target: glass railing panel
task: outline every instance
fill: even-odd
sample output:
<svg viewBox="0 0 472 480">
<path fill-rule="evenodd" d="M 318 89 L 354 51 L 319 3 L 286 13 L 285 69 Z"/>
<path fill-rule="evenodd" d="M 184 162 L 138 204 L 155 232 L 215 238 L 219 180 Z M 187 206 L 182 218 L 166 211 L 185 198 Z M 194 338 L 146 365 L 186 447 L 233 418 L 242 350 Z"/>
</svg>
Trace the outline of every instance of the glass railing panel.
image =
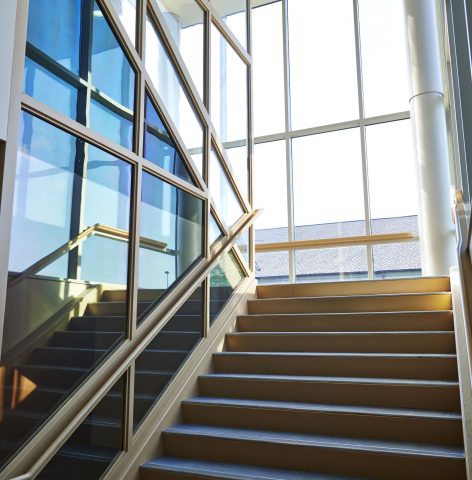
<svg viewBox="0 0 472 480">
<path fill-rule="evenodd" d="M 134 409 L 134 429 L 137 430 L 155 403 L 163 393 L 170 382 L 203 336 L 204 306 L 204 290 L 201 285 L 191 295 L 183 305 L 136 359 L 135 368 Z"/>
<path fill-rule="evenodd" d="M 234 0 L 230 1 L 226 0 L 211 0 L 211 3 L 217 12 L 233 33 L 244 48 L 247 46 L 247 27 L 246 23 L 247 21 L 246 0 Z"/>
<path fill-rule="evenodd" d="M 214 214 L 210 214 L 209 225 L 209 243 L 211 247 L 218 240 L 223 237 L 223 233 L 213 215 Z"/>
<path fill-rule="evenodd" d="M 352 247 L 324 248 L 309 250 L 300 250 L 295 252 L 296 281 L 299 283 L 324 282 L 351 280 L 363 280 L 368 278 L 367 255 L 367 246 L 354 246 Z"/>
<path fill-rule="evenodd" d="M 111 0 L 111 4 L 112 4 L 125 30 L 134 46 L 136 42 L 136 0 Z"/>
<path fill-rule="evenodd" d="M 217 155 L 213 149 L 210 156 L 210 176 L 209 183 L 210 193 L 218 208 L 223 219 L 230 228 L 241 218 L 244 212 L 226 173 Z"/>
<path fill-rule="evenodd" d="M 222 257 L 218 264 L 212 271 L 210 275 L 210 325 L 212 325 L 225 305 L 231 297 L 234 291 L 245 277 L 245 275 L 233 252 L 230 251 Z"/>
<path fill-rule="evenodd" d="M 157 112 L 149 96 L 146 96 L 145 113 L 144 150 L 144 157 L 151 162 L 177 176 L 193 184 L 192 177 L 187 166 L 170 136 L 169 132 Z"/>
<path fill-rule="evenodd" d="M 289 255 L 287 251 L 279 251 L 277 252 L 258 252 L 255 256 L 255 275 L 259 284 L 270 284 L 289 283 Z"/>
<path fill-rule="evenodd" d="M 163 15 L 164 19 L 172 37 L 184 60 L 185 64 L 200 95 L 201 99 L 205 98 L 203 86 L 204 76 L 204 12 L 195 0 L 183 2 L 176 2 L 172 0 L 157 0 L 157 4 Z"/>
<path fill-rule="evenodd" d="M 134 118 L 135 73 L 129 61 L 96 2 L 73 2 L 53 0 L 46 10 L 42 1 L 32 0 L 29 5 L 27 41 L 24 82 L 23 86 L 25 93 L 79 122 L 90 127 L 113 141 L 131 149 Z"/>
<path fill-rule="evenodd" d="M 203 237 L 204 205 L 203 200 L 144 171 L 142 179 L 141 215 L 140 230 L 139 269 L 138 286 L 139 290 L 138 307 L 139 321 L 143 320 L 149 311 L 162 296 L 190 269 L 193 264 L 203 257 Z"/>
<path fill-rule="evenodd" d="M 422 276 L 421 259 L 419 241 L 414 242 L 409 242 L 382 244 L 373 246 L 373 255 L 374 277 L 376 279 L 401 278 L 410 277 L 418 277 Z"/>
<path fill-rule="evenodd" d="M 127 308 L 130 208 L 130 198 L 133 170 L 131 165 L 27 113 L 22 113 L 21 132 L 19 144 L 9 266 L 9 273 L 1 363 L 4 370 L 3 397 L 0 426 L 0 436 L 7 441 L 10 449 L 2 451 L 2 461 L 26 441 L 37 429 L 116 346 L 125 337 Z M 14 426 L 22 417 L 29 417 L 21 429 Z"/>
<path fill-rule="evenodd" d="M 146 28 L 146 48 L 145 63 L 146 69 L 165 107 L 195 163 L 201 175 L 203 171 L 202 157 L 204 133 L 202 125 L 189 100 L 174 66 L 171 61 L 154 26 L 153 22 L 148 17 Z"/>
<path fill-rule="evenodd" d="M 123 376 L 110 390 L 61 448 L 36 478 L 40 480 L 100 480 L 114 460 L 122 452 L 122 445 L 125 385 Z"/>
</svg>

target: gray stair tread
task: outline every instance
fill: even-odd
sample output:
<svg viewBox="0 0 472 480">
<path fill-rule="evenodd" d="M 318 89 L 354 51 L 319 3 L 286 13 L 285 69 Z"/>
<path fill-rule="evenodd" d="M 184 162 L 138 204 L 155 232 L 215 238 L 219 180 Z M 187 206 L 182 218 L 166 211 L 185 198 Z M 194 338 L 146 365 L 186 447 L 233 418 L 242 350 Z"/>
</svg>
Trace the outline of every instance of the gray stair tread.
<svg viewBox="0 0 472 480">
<path fill-rule="evenodd" d="M 307 317 L 326 317 L 324 316 L 332 317 L 347 316 L 351 317 L 360 316 L 370 316 L 374 317 L 377 315 L 387 316 L 416 315 L 421 314 L 425 315 L 446 314 L 450 314 L 452 310 L 401 310 L 397 311 L 384 311 L 374 312 L 370 311 L 364 312 L 360 311 L 350 312 L 331 312 L 321 313 L 317 312 L 313 313 L 257 313 L 238 315 L 241 317 L 268 318 L 273 317 L 282 317 L 293 316 L 298 318 Z M 268 299 L 257 299 L 260 300 L 270 300 Z M 322 299 L 326 297 L 318 297 Z M 281 300 L 288 300 L 286 299 L 278 299 Z M 303 296 L 298 298 L 304 298 Z"/>
<path fill-rule="evenodd" d="M 324 299 L 330 300 L 341 299 L 371 298 L 384 298 L 407 297 L 436 296 L 436 295 L 443 296 L 450 296 L 451 292 L 440 291 L 438 292 L 420 292 L 390 293 L 368 294 L 340 295 L 330 295 L 314 296 L 292 297 L 278 297 L 249 300 L 250 302 L 254 302 L 293 301 L 304 301 Z"/>
<path fill-rule="evenodd" d="M 362 480 L 357 477 L 352 477 L 294 471 L 269 468 L 240 464 L 233 464 L 218 462 L 212 462 L 197 460 L 190 460 L 179 458 L 163 457 L 149 461 L 140 468 L 146 469 L 166 471 L 187 474 L 193 474 L 218 479 L 249 480 L 357 480 Z"/>
<path fill-rule="evenodd" d="M 376 378 L 341 377 L 319 376 L 276 375 L 254 374 L 211 374 L 203 375 L 200 378 L 208 378 L 237 379 L 260 381 L 268 380 L 284 382 L 298 381 L 303 382 L 307 382 L 346 383 L 373 384 L 390 385 L 406 385 L 432 387 L 458 387 L 459 383 L 456 381 L 430 380 L 404 379 Z"/>
<path fill-rule="evenodd" d="M 453 412 L 399 408 L 386 408 L 351 405 L 323 404 L 265 400 L 239 399 L 215 397 L 208 397 L 201 396 L 197 397 L 193 397 L 183 402 L 185 404 L 215 405 L 222 406 L 229 406 L 262 409 L 287 410 L 293 410 L 311 412 L 321 412 L 366 415 L 414 417 L 457 420 L 461 420 L 461 414 Z"/>
<path fill-rule="evenodd" d="M 277 351 L 271 352 L 264 351 L 250 352 L 228 351 L 214 352 L 214 356 L 270 356 L 293 357 L 343 357 L 390 358 L 406 358 L 415 359 L 413 358 L 455 359 L 457 355 L 453 354 L 415 353 L 383 353 L 345 352 L 281 352 Z"/>
<path fill-rule="evenodd" d="M 181 424 L 169 428 L 164 431 L 168 434 L 180 434 L 258 442 L 291 444 L 291 445 L 332 448 L 346 450 L 360 450 L 375 453 L 437 457 L 444 457 L 461 460 L 465 458 L 463 449 L 440 445 L 421 444 L 393 441 L 387 441 L 340 437 L 260 430 L 254 430 L 190 424 Z"/>
<path fill-rule="evenodd" d="M 316 336 L 326 337 L 335 336 L 333 337 L 342 336 L 356 336 L 356 337 L 368 335 L 373 336 L 381 336 L 404 335 L 410 336 L 417 335 L 454 335 L 454 331 L 416 331 L 353 331 L 352 332 L 346 331 L 336 331 L 334 332 L 330 331 L 326 332 L 324 331 L 320 332 L 306 331 L 307 332 L 299 331 L 295 332 L 291 331 L 272 332 L 236 332 L 229 334 L 232 336 L 263 336 L 261 337 L 273 336 L 277 337 L 282 336 L 294 337 L 305 336 L 315 337 Z"/>
</svg>

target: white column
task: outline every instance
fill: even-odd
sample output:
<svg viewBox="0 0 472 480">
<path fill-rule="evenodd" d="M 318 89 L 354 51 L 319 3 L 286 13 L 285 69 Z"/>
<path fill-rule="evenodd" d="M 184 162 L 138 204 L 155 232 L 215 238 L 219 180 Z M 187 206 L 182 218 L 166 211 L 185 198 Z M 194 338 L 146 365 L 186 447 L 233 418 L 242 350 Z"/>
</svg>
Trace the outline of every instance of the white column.
<svg viewBox="0 0 472 480">
<path fill-rule="evenodd" d="M 411 76 L 411 98 L 410 103 L 418 169 L 419 193 L 419 214 L 420 240 L 423 275 L 444 275 L 449 273 L 449 268 L 456 263 L 454 227 L 452 221 L 450 190 L 451 181 L 450 177 L 448 145 L 438 28 L 435 0 L 404 0 L 406 17 Z"/>
</svg>

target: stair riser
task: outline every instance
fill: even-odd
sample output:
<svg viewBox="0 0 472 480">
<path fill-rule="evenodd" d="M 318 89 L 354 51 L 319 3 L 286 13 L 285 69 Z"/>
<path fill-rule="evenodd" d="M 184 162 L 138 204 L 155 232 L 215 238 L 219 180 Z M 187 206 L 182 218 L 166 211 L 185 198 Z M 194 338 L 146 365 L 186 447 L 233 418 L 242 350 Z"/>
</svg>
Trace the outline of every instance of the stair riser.
<svg viewBox="0 0 472 480">
<path fill-rule="evenodd" d="M 140 480 L 188 480 L 192 479 L 205 480 L 214 480 L 220 477 L 213 475 L 209 475 L 193 473 L 188 473 L 165 471 L 161 469 L 141 468 L 140 473 Z"/>
<path fill-rule="evenodd" d="M 154 374 L 154 375 L 137 371 L 135 381 L 135 393 L 142 395 L 149 395 L 153 396 L 157 398 L 171 380 L 173 375 L 161 374 L 163 375 Z"/>
<path fill-rule="evenodd" d="M 451 310 L 452 307 L 450 294 L 443 294 L 421 295 L 407 295 L 371 297 L 364 298 L 360 297 L 346 297 L 306 299 L 284 299 L 254 300 L 248 301 L 248 314 L 268 314 L 321 313 L 367 312 L 433 310 Z"/>
<path fill-rule="evenodd" d="M 193 349 L 196 344 L 201 338 L 200 334 L 190 333 L 182 333 L 160 332 L 154 340 L 149 344 L 149 348 L 153 349 L 180 350 L 185 350 L 189 351 Z"/>
<path fill-rule="evenodd" d="M 450 282 L 448 277 L 442 278 L 428 278 L 406 279 L 379 281 L 343 282 L 308 284 L 278 285 L 257 286 L 257 292 L 258 298 L 262 299 L 267 298 L 279 298 L 302 297 L 324 296 L 378 294 L 424 293 L 450 291 Z"/>
<path fill-rule="evenodd" d="M 88 369 L 105 357 L 106 352 L 96 350 L 62 349 L 58 350 L 46 348 L 42 349 L 36 349 L 33 354 L 32 360 L 35 364 L 40 365 L 83 368 Z"/>
<path fill-rule="evenodd" d="M 352 335 L 344 334 L 312 335 L 302 334 L 282 335 L 246 334 L 242 335 L 230 334 L 226 336 L 226 345 L 228 351 L 251 352 L 349 352 L 372 353 L 422 353 L 455 354 L 455 342 L 454 333 L 438 333 L 423 334 L 387 334 L 383 335 L 371 334 L 362 334 Z"/>
<path fill-rule="evenodd" d="M 246 316 L 238 317 L 238 331 L 243 332 L 330 332 L 343 331 L 347 332 L 378 331 L 453 331 L 453 322 L 452 313 L 433 312 L 423 313 L 418 312 L 417 314 L 389 314 L 370 316 L 359 316 L 355 314 L 343 316 L 339 315 L 333 316 L 307 316 L 285 315 L 268 317 Z"/>
<path fill-rule="evenodd" d="M 69 330 L 74 331 L 82 331 L 113 332 L 124 334 L 126 323 L 126 318 L 123 316 L 97 317 L 91 316 L 86 316 L 84 317 L 74 317 L 69 324 Z"/>
<path fill-rule="evenodd" d="M 285 375 L 301 375 L 324 376 L 387 378 L 419 379 L 428 380 L 457 380 L 457 367 L 456 358 L 439 359 L 427 358 L 387 358 L 383 357 L 373 358 L 366 358 L 352 357 L 346 358 L 320 357 L 316 358 L 304 357 L 267 355 L 251 356 L 245 356 L 225 354 L 214 354 L 213 359 L 213 364 L 216 373 Z"/>
<path fill-rule="evenodd" d="M 82 457 L 72 458 L 69 456 L 65 456 L 59 453 L 53 459 L 46 467 L 37 478 L 40 480 L 55 480 L 60 479 L 75 480 L 96 479 L 101 478 L 111 461 L 98 461 L 90 458 L 85 461 Z"/>
<path fill-rule="evenodd" d="M 420 480 L 443 480 L 447 478 L 465 478 L 465 461 L 433 457 L 425 457 L 401 456 L 390 454 L 342 449 L 336 449 L 304 445 L 282 444 L 209 437 L 198 435 L 187 435 L 164 432 L 164 455 L 204 460 L 255 465 L 276 468 L 298 470 L 303 464 L 303 470 L 308 471 L 370 477 L 386 480 L 397 480 L 401 478 L 412 478 Z"/>
<path fill-rule="evenodd" d="M 183 331 L 188 332 L 195 332 L 201 335 L 201 333 L 203 330 L 203 320 L 201 315 L 179 315 L 177 314 L 172 317 L 167 324 L 163 327 L 162 331 L 172 331 L 179 332 Z"/>
<path fill-rule="evenodd" d="M 62 370 L 59 371 L 53 370 L 30 369 L 23 367 L 19 369 L 25 376 L 30 379 L 36 384 L 46 388 L 62 389 L 67 390 L 77 383 L 86 373 L 86 371 Z"/>
<path fill-rule="evenodd" d="M 461 446 L 463 441 L 461 419 L 447 419 L 370 415 L 365 415 L 350 413 L 317 412 L 302 410 L 270 409 L 230 406 L 221 406 L 213 404 L 206 405 L 184 402 L 182 408 L 184 422 L 205 425 L 261 430 L 293 432 L 320 435 L 329 435 L 343 437 L 438 444 L 454 446 Z"/>
<path fill-rule="evenodd" d="M 159 371 L 176 371 L 183 363 L 188 356 L 188 352 L 165 352 L 145 350 L 136 360 L 136 367 L 138 370 Z"/>
<path fill-rule="evenodd" d="M 100 332 L 93 333 L 71 332 L 66 331 L 64 332 L 55 332 L 50 344 L 51 346 L 60 347 L 94 349 L 107 349 L 113 346 L 123 336 L 118 333 Z"/>
<path fill-rule="evenodd" d="M 261 380 L 250 381 L 239 379 L 223 379 L 212 377 L 200 377 L 199 382 L 201 395 L 207 396 L 282 401 L 351 405 L 393 408 L 413 408 L 450 411 L 460 412 L 459 387 L 426 387 L 415 385 L 381 385 L 346 383 L 317 383 L 292 381 L 288 382 Z"/>
</svg>

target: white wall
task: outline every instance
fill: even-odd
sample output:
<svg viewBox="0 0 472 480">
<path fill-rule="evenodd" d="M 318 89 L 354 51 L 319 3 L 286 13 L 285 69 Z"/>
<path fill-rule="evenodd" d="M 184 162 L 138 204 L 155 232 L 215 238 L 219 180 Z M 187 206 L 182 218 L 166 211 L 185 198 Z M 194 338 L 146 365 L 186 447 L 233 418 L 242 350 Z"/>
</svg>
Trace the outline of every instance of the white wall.
<svg viewBox="0 0 472 480">
<path fill-rule="evenodd" d="M 0 0 L 0 91 L 0 140 L 6 140 L 8 120 L 8 113 L 10 92 L 13 56 L 14 34 L 17 4 L 17 0 Z"/>
</svg>

